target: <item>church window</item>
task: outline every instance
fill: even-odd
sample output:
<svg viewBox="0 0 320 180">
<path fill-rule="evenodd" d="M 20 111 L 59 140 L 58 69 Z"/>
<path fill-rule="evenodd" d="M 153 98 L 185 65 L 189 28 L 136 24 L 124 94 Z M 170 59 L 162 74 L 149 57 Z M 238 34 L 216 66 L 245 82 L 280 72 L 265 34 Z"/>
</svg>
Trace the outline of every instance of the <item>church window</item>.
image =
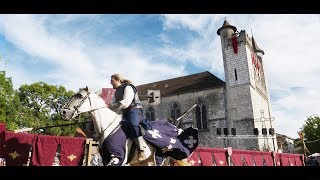
<svg viewBox="0 0 320 180">
<path fill-rule="evenodd" d="M 237 70 L 235 69 L 234 69 L 235 76 L 235 80 L 236 82 L 238 78 L 237 74 Z"/>
<path fill-rule="evenodd" d="M 147 110 L 145 117 L 146 115 L 146 119 L 150 120 L 151 121 L 155 121 L 155 115 L 154 108 L 153 107 L 149 107 Z"/>
<path fill-rule="evenodd" d="M 217 128 L 217 135 L 220 136 L 222 135 L 222 131 L 221 128 Z"/>
<path fill-rule="evenodd" d="M 226 135 L 230 135 L 229 134 L 228 128 L 223 128 L 224 134 L 224 135 L 228 136 Z"/>
<path fill-rule="evenodd" d="M 207 122 L 206 107 L 205 102 L 201 99 L 199 99 L 197 103 L 196 112 L 197 128 L 200 129 L 205 129 L 209 128 L 207 126 Z"/>
<path fill-rule="evenodd" d="M 176 125 L 177 123 L 176 119 L 177 121 L 177 117 L 178 118 L 180 117 L 181 113 L 179 105 L 176 103 L 174 103 L 171 108 L 171 112 L 170 117 L 171 118 L 173 122 L 172 123 Z"/>
</svg>

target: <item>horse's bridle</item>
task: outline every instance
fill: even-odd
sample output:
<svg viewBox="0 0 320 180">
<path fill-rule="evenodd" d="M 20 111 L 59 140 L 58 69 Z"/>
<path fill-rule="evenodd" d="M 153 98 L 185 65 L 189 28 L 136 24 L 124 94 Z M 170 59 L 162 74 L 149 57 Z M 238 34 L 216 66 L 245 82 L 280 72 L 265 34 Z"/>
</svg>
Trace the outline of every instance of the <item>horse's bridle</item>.
<svg viewBox="0 0 320 180">
<path fill-rule="evenodd" d="M 84 98 L 80 100 L 79 104 L 73 107 L 74 109 L 74 111 L 70 119 L 72 119 L 76 117 L 82 113 L 91 112 L 93 112 L 99 109 L 105 108 L 109 107 L 106 105 L 101 107 L 95 108 L 93 110 L 91 101 L 90 97 L 90 93 L 92 92 L 85 91 L 86 93 L 87 94 L 83 97 L 84 96 L 80 93 L 76 93 L 73 97 L 81 95 L 81 99 L 82 97 Z M 80 112 L 79 109 L 83 104 L 87 98 L 88 98 L 90 105 L 91 109 L 87 111 Z M 98 137 L 98 141 L 102 136 L 103 134 L 117 118 L 117 115 L 112 122 L 104 129 L 101 132 Z M 68 107 L 70 105 L 71 101 L 65 106 Z M 120 126 L 119 124 L 111 133 Z"/>
<path fill-rule="evenodd" d="M 61 109 L 70 110 L 70 108 L 73 108 L 74 110 L 70 119 L 73 119 L 78 116 L 82 113 L 83 113 L 85 112 L 80 112 L 79 109 L 83 104 L 88 97 L 89 99 L 90 107 L 91 105 L 91 101 L 89 97 L 90 94 L 91 93 L 86 91 L 87 94 L 86 94 L 83 99 L 80 100 L 78 104 L 72 107 L 69 107 L 71 102 L 73 101 L 71 101 L 67 104 Z M 84 96 L 80 93 L 75 93 L 77 94 L 73 95 L 73 98 L 77 98 L 78 99 L 77 95 L 78 96 L 80 95 L 81 97 L 79 98 L 81 98 Z M 67 107 L 69 108 L 64 108 Z"/>
<path fill-rule="evenodd" d="M 99 109 L 105 108 L 108 106 L 106 105 L 101 107 L 95 108 L 93 110 L 91 101 L 90 96 L 90 94 L 91 92 L 86 91 L 86 95 L 83 98 L 78 104 L 79 105 L 77 105 L 73 107 L 75 111 L 73 113 L 71 119 L 75 118 L 76 117 L 80 114 L 82 113 L 91 112 L 95 111 Z M 80 112 L 79 109 L 83 104 L 87 98 L 89 99 L 89 103 L 90 103 L 91 110 Z M 81 95 L 81 99 L 83 95 L 80 93 L 78 93 L 73 96 L 73 97 Z M 71 102 L 70 100 L 70 102 L 65 106 L 69 106 Z"/>
</svg>

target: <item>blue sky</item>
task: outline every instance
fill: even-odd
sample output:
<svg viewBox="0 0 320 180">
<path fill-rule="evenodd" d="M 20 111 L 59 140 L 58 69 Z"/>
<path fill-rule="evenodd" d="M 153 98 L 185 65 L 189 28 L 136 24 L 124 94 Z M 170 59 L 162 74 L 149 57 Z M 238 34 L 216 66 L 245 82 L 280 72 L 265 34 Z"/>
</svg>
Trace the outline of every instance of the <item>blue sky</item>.
<svg viewBox="0 0 320 180">
<path fill-rule="evenodd" d="M 1 14 L 0 19 L 0 70 L 6 69 L 8 76 L 12 77 L 15 89 L 24 84 L 30 84 L 41 80 L 50 84 L 62 85 L 74 91 L 87 85 L 91 88 L 99 90 L 104 87 L 110 87 L 109 78 L 112 74 L 119 72 L 138 85 L 155 81 L 207 71 L 224 80 L 224 76 L 220 38 L 216 33 L 217 29 L 221 26 L 225 18 L 239 30 L 245 30 L 249 35 L 253 34 L 260 48 L 265 51 L 264 60 L 265 71 L 271 99 L 271 104 L 277 132 L 293 137 L 298 137 L 297 132 L 309 115 L 318 114 L 320 103 L 320 85 L 319 81 L 320 73 L 319 48 L 320 50 L 318 31 L 320 27 L 320 16 L 311 14 L 305 15 L 266 15 L 226 14 L 194 15 L 188 14 L 154 15 L 150 14 L 138 15 L 128 14 L 96 15 L 27 15 Z"/>
</svg>

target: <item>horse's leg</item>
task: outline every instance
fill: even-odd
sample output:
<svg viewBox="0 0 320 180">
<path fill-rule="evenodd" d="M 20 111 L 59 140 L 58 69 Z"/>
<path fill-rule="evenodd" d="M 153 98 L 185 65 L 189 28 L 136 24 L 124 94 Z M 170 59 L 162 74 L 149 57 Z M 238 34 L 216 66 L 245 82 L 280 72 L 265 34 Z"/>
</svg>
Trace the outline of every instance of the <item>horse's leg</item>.
<svg viewBox="0 0 320 180">
<path fill-rule="evenodd" d="M 161 166 L 170 166 L 171 164 L 170 165 L 171 157 L 169 156 L 167 156 L 160 165 Z"/>
<path fill-rule="evenodd" d="M 144 148 L 146 149 L 147 159 L 140 161 L 137 160 L 137 154 L 138 156 L 137 149 L 135 151 L 133 160 L 127 165 L 134 166 L 156 166 L 155 153 L 155 148 L 150 145 L 151 144 L 146 143 L 147 147 L 148 148 Z"/>
<path fill-rule="evenodd" d="M 168 157 L 165 157 L 165 156 L 160 149 L 158 149 L 155 151 L 155 155 L 156 165 L 159 166 L 163 166 L 164 161 L 167 160 Z"/>
<path fill-rule="evenodd" d="M 114 133 L 106 138 L 103 143 L 102 146 L 103 154 L 110 155 L 109 157 L 111 158 L 107 165 L 110 166 L 121 166 L 123 163 L 125 159 L 126 155 L 126 143 L 127 139 L 123 132 L 123 131 L 120 130 L 122 129 L 118 130 Z"/>
<path fill-rule="evenodd" d="M 125 146 L 125 157 L 123 162 L 122 165 L 126 165 L 132 158 L 133 155 L 132 155 L 131 151 L 133 146 L 132 145 L 133 143 L 131 139 L 127 139 Z"/>
</svg>

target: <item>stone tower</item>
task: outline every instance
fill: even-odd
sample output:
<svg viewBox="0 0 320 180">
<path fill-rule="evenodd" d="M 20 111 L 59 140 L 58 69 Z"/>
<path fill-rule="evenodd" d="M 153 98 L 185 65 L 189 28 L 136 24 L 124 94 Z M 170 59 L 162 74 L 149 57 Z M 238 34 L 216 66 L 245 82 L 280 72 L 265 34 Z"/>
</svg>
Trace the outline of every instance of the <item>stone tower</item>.
<svg viewBox="0 0 320 180">
<path fill-rule="evenodd" d="M 277 150 L 277 146 L 275 133 L 271 136 L 274 126 L 270 103 L 270 99 L 266 82 L 262 56 L 264 55 L 264 51 L 258 47 L 254 38 L 249 36 L 243 29 L 239 33 L 236 27 L 229 24 L 227 20 L 225 20 L 221 28 L 217 29 L 217 33 L 221 38 L 221 45 L 223 57 L 225 77 L 226 84 L 225 91 L 225 101 L 226 125 L 230 134 L 232 135 L 231 128 L 235 128 L 238 138 L 228 138 L 229 146 L 239 149 L 270 150 L 270 151 Z M 256 138 L 253 134 L 259 132 L 258 136 Z"/>
</svg>

